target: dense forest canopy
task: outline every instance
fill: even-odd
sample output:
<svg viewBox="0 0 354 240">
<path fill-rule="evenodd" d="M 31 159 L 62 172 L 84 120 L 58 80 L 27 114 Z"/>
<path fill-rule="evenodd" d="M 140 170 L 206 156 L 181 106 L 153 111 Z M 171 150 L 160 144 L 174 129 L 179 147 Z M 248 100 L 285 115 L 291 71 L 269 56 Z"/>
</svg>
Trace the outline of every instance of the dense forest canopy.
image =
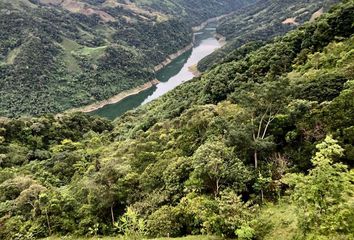
<svg viewBox="0 0 354 240">
<path fill-rule="evenodd" d="M 242 239 L 325 239 L 354 239 L 354 234 L 354 37 L 354 0 L 344 0 L 314 21 L 308 22 L 268 43 L 246 44 L 234 50 L 228 57 L 228 61 L 219 64 L 199 77 L 180 86 L 159 99 L 126 114 L 113 122 L 80 113 L 41 116 L 36 118 L 0 119 L 0 239 L 35 239 L 53 235 L 96 236 L 100 235 L 125 236 L 129 239 L 141 239 L 145 237 L 174 237 L 200 234 Z"/>
<path fill-rule="evenodd" d="M 275 37 L 283 34 L 299 26 L 308 21 L 312 21 L 328 10 L 334 3 L 338 3 L 340 0 L 327 0 L 323 1 L 313 0 L 298 0 L 294 1 L 282 0 L 264 0 L 237 10 L 233 14 L 221 20 L 217 29 L 218 34 L 227 39 L 227 45 L 223 48 L 208 56 L 198 64 L 198 70 L 203 71 L 211 68 L 218 63 L 227 61 L 239 55 L 238 48 L 245 44 L 267 42 Z M 237 51 L 232 55 L 228 54 L 233 51 Z"/>
<path fill-rule="evenodd" d="M 123 91 L 128 90 L 146 83 L 154 78 L 154 67 L 165 60 L 167 56 L 189 45 L 192 41 L 192 27 L 200 24 L 207 19 L 228 13 L 254 1 L 235 0 L 196 0 L 192 1 L 182 0 L 174 1 L 170 0 L 128 1 L 108 0 L 104 1 L 80 0 L 1 0 L 0 8 L 0 116 L 38 115 L 48 113 L 57 113 L 71 108 L 78 107 L 109 98 Z"/>
</svg>

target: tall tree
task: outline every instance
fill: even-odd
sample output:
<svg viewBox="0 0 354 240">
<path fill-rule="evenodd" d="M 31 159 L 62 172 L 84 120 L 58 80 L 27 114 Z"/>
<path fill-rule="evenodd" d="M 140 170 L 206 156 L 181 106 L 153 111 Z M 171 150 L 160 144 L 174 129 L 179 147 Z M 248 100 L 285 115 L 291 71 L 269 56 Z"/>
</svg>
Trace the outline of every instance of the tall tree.
<svg viewBox="0 0 354 240">
<path fill-rule="evenodd" d="M 306 176 L 302 174 L 291 174 L 286 176 L 284 182 L 292 186 L 294 190 L 291 196 L 293 203 L 298 207 L 299 227 L 302 231 L 304 235 L 314 232 L 319 235 L 330 235 L 335 233 L 342 234 L 352 234 L 354 229 L 354 174 L 353 170 L 348 171 L 347 166 L 340 163 L 335 163 L 335 160 L 343 155 L 343 150 L 331 136 L 327 136 L 323 142 L 317 145 L 318 153 L 311 159 L 314 167 Z"/>
</svg>

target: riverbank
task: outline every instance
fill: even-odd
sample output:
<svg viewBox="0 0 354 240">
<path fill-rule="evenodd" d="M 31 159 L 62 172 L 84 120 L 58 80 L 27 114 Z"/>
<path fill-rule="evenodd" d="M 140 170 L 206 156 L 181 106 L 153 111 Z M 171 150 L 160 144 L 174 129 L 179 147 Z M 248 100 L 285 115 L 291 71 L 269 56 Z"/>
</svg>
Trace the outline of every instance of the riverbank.
<svg viewBox="0 0 354 240">
<path fill-rule="evenodd" d="M 129 90 L 124 91 L 106 100 L 105 100 L 88 105 L 83 107 L 72 109 L 66 112 L 82 112 L 87 113 L 95 111 L 107 105 L 113 104 L 117 103 L 130 96 L 135 95 L 150 88 L 159 83 L 158 79 L 154 79 L 144 84 Z"/>
<path fill-rule="evenodd" d="M 192 49 L 194 45 L 194 40 L 192 43 L 180 50 L 175 53 L 168 56 L 163 62 L 159 64 L 154 67 L 154 71 L 156 72 L 160 70 L 171 63 L 174 60 L 183 54 Z"/>
<path fill-rule="evenodd" d="M 211 18 L 205 21 L 199 25 L 191 28 L 194 33 L 199 31 L 203 29 L 210 23 L 221 20 L 221 19 L 231 15 L 235 12 L 230 12 L 230 13 L 222 15 L 217 17 Z"/>
<path fill-rule="evenodd" d="M 193 48 L 195 40 L 195 36 L 193 34 L 193 38 L 192 43 L 191 43 L 187 46 L 173 54 L 169 55 L 163 62 L 159 64 L 154 67 L 154 71 L 156 72 L 160 70 L 169 64 L 174 60 L 180 56 Z M 226 14 L 217 17 L 211 18 L 205 21 L 199 25 L 194 27 L 192 27 L 192 32 L 195 33 L 202 30 L 203 29 L 210 23 L 214 22 L 231 15 L 233 12 Z M 225 38 L 219 34 L 216 34 L 216 38 L 220 37 L 218 39 L 222 46 L 226 44 Z"/>
<path fill-rule="evenodd" d="M 227 41 L 226 43 L 226 37 L 225 37 L 222 35 L 218 33 L 217 34 L 216 32 L 215 37 L 219 42 L 221 46 L 221 47 L 225 45 L 226 45 Z"/>
<path fill-rule="evenodd" d="M 89 113 L 97 110 L 104 107 L 104 106 L 117 103 L 121 101 L 130 96 L 138 94 L 143 91 L 147 90 L 160 82 L 156 79 L 154 79 L 144 84 L 132 89 L 120 92 L 120 93 L 108 99 L 78 108 L 71 109 L 66 112 L 80 112 Z M 153 70 L 156 72 L 160 70 L 169 64 L 174 60 L 194 47 L 194 39 L 193 42 L 187 46 L 173 54 L 169 55 L 163 62 L 155 66 Z"/>
<path fill-rule="evenodd" d="M 169 55 L 163 62 L 159 64 L 154 67 L 154 71 L 156 72 L 160 70 L 168 65 L 174 60 L 180 56 L 193 48 L 195 40 L 195 37 L 193 33 L 193 38 L 192 43 L 191 43 L 187 46 L 173 54 Z M 192 32 L 195 33 L 205 28 L 209 23 L 217 21 L 224 17 L 228 16 L 229 14 L 225 15 L 223 15 L 218 17 L 212 18 L 209 19 L 197 26 L 193 27 L 192 28 Z"/>
<path fill-rule="evenodd" d="M 92 112 L 104 107 L 104 106 L 117 103 L 132 95 L 136 95 L 143 91 L 147 90 L 160 82 L 156 79 L 153 80 L 148 82 L 142 85 L 132 89 L 124 91 L 108 99 L 85 106 L 69 110 L 68 112 L 75 112 L 75 111 L 87 113 Z M 169 55 L 164 61 L 157 65 L 153 67 L 154 72 L 157 72 L 173 62 L 174 60 L 193 48 L 195 40 L 195 36 L 193 33 L 193 38 L 191 43 L 185 47 L 175 53 Z M 198 26 L 192 27 L 192 32 L 195 33 L 205 28 L 208 24 L 219 20 L 231 14 L 233 14 L 229 13 L 218 17 L 211 18 L 202 23 Z M 195 76 L 199 76 L 200 74 L 195 67 L 190 70 Z"/>
<path fill-rule="evenodd" d="M 197 69 L 197 64 L 191 66 L 189 66 L 188 69 L 194 76 L 194 77 L 198 77 L 201 76 L 202 73 Z"/>
</svg>

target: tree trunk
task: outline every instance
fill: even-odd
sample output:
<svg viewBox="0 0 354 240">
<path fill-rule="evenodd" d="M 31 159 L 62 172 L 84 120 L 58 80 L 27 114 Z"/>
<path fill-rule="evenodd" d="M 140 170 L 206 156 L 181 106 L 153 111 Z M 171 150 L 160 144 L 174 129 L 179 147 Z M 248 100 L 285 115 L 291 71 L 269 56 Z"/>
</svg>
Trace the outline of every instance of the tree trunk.
<svg viewBox="0 0 354 240">
<path fill-rule="evenodd" d="M 47 209 L 45 212 L 46 214 L 46 218 L 49 232 L 49 236 L 50 235 L 52 234 L 51 227 L 48 214 L 48 213 Z"/>
<path fill-rule="evenodd" d="M 259 168 L 258 167 L 258 155 L 256 149 L 254 152 L 254 161 L 255 169 Z"/>
<path fill-rule="evenodd" d="M 220 189 L 219 183 L 219 179 L 217 179 L 216 182 L 216 190 L 214 194 L 216 199 L 217 195 L 218 197 L 219 191 L 219 187 Z"/>
<path fill-rule="evenodd" d="M 113 208 L 114 204 L 112 204 L 110 209 L 111 211 L 112 225 L 114 226 L 115 221 Z"/>
</svg>

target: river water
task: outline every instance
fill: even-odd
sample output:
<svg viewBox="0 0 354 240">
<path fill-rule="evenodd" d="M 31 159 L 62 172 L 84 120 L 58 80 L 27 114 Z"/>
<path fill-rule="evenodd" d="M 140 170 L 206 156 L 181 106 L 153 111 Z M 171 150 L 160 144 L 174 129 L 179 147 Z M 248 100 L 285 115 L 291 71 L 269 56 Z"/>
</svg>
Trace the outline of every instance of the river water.
<svg viewBox="0 0 354 240">
<path fill-rule="evenodd" d="M 98 115 L 112 120 L 120 116 L 126 112 L 149 102 L 161 96 L 186 81 L 191 80 L 194 76 L 189 68 L 197 64 L 202 59 L 213 52 L 222 45 L 215 39 L 215 24 L 211 23 L 205 28 L 200 31 L 195 33 L 195 41 L 193 49 L 181 55 L 164 68 L 157 72 L 156 77 L 160 82 L 160 83 L 147 90 L 141 92 L 135 95 L 130 96 L 115 104 L 107 105 L 89 114 Z"/>
</svg>

